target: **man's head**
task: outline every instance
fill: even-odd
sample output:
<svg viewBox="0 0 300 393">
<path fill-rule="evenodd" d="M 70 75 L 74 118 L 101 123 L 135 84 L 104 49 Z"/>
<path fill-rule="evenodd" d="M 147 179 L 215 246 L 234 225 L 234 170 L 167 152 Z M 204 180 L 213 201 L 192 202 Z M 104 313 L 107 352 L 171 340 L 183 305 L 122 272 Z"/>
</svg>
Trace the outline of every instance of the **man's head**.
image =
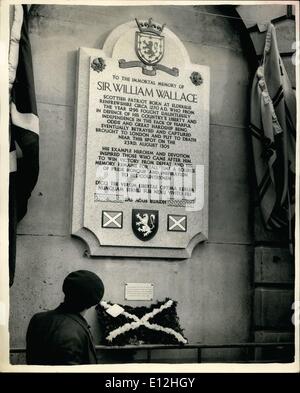
<svg viewBox="0 0 300 393">
<path fill-rule="evenodd" d="M 73 311 L 80 312 L 85 309 L 87 309 L 99 303 L 103 296 L 104 292 L 104 286 L 102 281 L 95 273 L 85 270 L 79 270 L 71 273 L 66 277 L 63 283 L 63 291 L 65 295 L 65 303 L 68 308 Z"/>
</svg>

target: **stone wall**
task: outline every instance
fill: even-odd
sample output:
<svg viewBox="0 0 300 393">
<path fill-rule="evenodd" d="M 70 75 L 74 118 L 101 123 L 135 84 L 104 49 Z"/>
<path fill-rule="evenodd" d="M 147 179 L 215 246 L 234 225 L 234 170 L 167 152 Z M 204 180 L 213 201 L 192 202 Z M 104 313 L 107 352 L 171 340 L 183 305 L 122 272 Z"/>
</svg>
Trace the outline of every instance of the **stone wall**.
<svg viewBox="0 0 300 393">
<path fill-rule="evenodd" d="M 124 282 L 153 282 L 155 300 L 161 300 L 168 296 L 178 301 L 178 308 L 181 324 L 190 343 L 219 343 L 242 342 L 249 340 L 251 321 L 253 247 L 252 243 L 249 177 L 249 161 L 250 153 L 247 130 L 249 71 L 241 46 L 239 32 L 234 30 L 229 19 L 215 6 L 175 6 L 111 7 L 42 5 L 33 7 L 30 25 L 30 36 L 32 48 L 38 109 L 40 120 L 40 173 L 38 182 L 30 200 L 28 213 L 18 227 L 16 282 L 10 292 L 11 311 L 10 328 L 11 347 L 24 347 L 26 329 L 30 318 L 34 313 L 55 307 L 62 299 L 61 287 L 63 279 L 70 271 L 83 268 L 94 271 L 102 277 L 106 287 L 105 300 L 124 303 Z M 190 260 L 181 261 L 99 258 L 88 259 L 84 254 L 85 246 L 83 242 L 70 236 L 70 214 L 74 127 L 74 114 L 77 50 L 80 46 L 101 48 L 108 34 L 116 27 L 135 18 L 147 19 L 151 16 L 159 22 L 164 23 L 182 40 L 193 62 L 211 66 L 209 208 L 209 242 L 197 246 Z M 223 360 L 237 355 L 235 351 L 216 351 L 205 351 L 204 360 Z M 99 331 L 94 310 L 90 310 L 87 316 L 97 343 L 99 339 Z M 173 353 L 172 361 L 183 361 L 181 353 Z M 195 354 L 191 352 L 189 361 L 196 360 Z M 158 360 L 165 355 L 157 353 Z"/>
</svg>

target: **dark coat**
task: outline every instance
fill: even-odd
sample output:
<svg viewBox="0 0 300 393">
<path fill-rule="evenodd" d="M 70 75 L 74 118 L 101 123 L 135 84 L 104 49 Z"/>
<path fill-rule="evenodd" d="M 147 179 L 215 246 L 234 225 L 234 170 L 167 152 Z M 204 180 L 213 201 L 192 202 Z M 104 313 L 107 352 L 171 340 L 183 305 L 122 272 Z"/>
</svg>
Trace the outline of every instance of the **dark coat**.
<svg viewBox="0 0 300 393">
<path fill-rule="evenodd" d="M 27 364 L 42 365 L 69 365 L 92 364 L 98 363 L 97 362 L 95 349 L 89 327 L 86 321 L 79 313 L 69 312 L 63 303 L 56 309 L 51 311 L 35 314 L 30 321 L 26 337 L 26 356 Z"/>
</svg>

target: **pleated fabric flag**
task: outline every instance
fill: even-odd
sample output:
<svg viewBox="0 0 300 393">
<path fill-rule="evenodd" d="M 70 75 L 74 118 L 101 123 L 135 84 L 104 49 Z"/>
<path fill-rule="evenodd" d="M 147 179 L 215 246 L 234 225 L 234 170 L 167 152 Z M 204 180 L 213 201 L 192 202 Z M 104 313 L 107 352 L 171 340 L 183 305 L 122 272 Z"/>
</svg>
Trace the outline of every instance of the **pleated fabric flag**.
<svg viewBox="0 0 300 393">
<path fill-rule="evenodd" d="M 262 65 L 258 67 L 253 82 L 251 96 L 250 129 L 252 137 L 253 152 L 258 194 L 258 200 L 261 210 L 263 221 L 267 229 L 271 230 L 289 227 L 290 242 L 292 238 L 292 221 L 294 216 L 295 194 L 295 153 L 296 131 L 296 98 L 278 50 L 275 27 L 269 23 L 265 44 Z"/>
<path fill-rule="evenodd" d="M 13 284 L 15 272 L 16 248 L 16 232 L 17 224 L 26 214 L 28 200 L 37 182 L 39 170 L 39 121 L 37 113 L 30 42 L 28 32 L 28 10 L 26 5 L 14 5 L 13 16 L 13 21 L 11 29 L 9 55 L 9 77 L 10 99 L 10 173 L 9 196 L 9 260 L 10 286 Z"/>
</svg>

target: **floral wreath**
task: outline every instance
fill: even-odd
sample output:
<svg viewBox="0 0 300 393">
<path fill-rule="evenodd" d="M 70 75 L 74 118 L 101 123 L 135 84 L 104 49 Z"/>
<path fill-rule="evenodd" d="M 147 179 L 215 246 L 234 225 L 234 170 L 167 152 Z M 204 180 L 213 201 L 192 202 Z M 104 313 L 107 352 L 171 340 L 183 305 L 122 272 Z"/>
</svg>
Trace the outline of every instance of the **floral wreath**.
<svg viewBox="0 0 300 393">
<path fill-rule="evenodd" d="M 179 320 L 177 315 L 176 308 L 177 302 L 167 298 L 164 301 L 153 304 L 149 307 L 136 307 L 115 305 L 109 302 L 102 301 L 96 308 L 104 338 L 103 343 L 107 345 L 149 344 L 187 344 L 187 339 L 183 336 L 183 332 L 179 324 Z M 109 311 L 116 307 L 119 310 L 116 316 L 112 316 Z"/>
</svg>

